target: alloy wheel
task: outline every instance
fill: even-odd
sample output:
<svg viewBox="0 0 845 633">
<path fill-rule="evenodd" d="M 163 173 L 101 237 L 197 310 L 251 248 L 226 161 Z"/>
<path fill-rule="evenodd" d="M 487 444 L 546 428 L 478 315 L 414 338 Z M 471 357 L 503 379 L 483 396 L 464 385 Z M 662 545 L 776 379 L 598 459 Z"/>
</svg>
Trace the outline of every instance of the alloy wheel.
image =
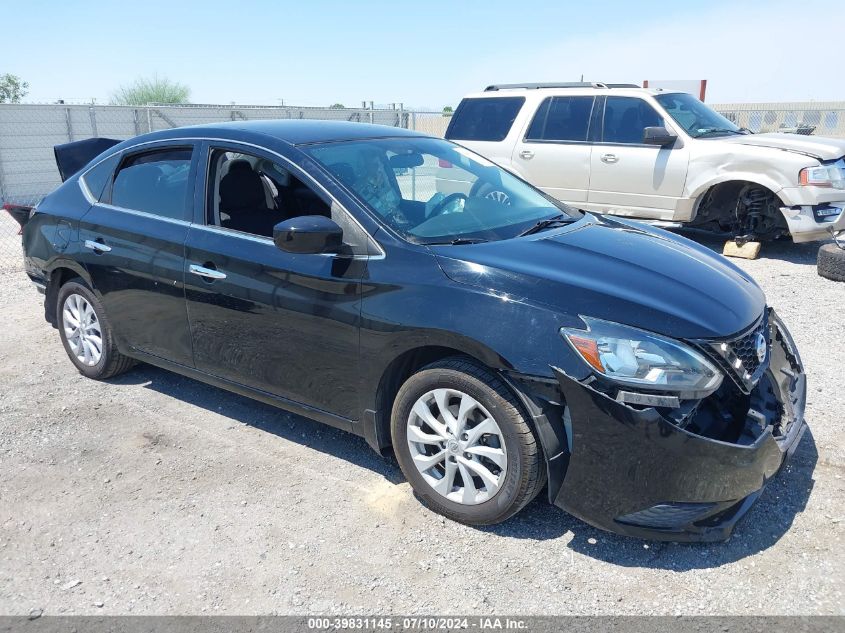
<svg viewBox="0 0 845 633">
<path fill-rule="evenodd" d="M 93 307 L 86 298 L 79 294 L 74 293 L 68 295 L 64 302 L 62 312 L 62 323 L 65 336 L 72 353 L 81 364 L 88 366 L 94 366 L 98 364 L 102 356 L 102 334 L 98 317 Z"/>
<path fill-rule="evenodd" d="M 433 490 L 450 500 L 465 505 L 475 505 L 487 501 L 497 493 L 504 481 L 507 470 L 508 462 L 503 434 L 495 419 L 476 399 L 458 390 L 441 388 L 424 393 L 414 404 L 407 420 L 407 439 L 414 465 Z"/>
</svg>

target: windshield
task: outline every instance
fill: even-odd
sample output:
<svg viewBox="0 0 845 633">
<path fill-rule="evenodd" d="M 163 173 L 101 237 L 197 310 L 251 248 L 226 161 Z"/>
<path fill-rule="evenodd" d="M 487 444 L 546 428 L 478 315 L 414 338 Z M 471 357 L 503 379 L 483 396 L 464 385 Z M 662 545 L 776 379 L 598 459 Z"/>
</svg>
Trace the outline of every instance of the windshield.
<svg viewBox="0 0 845 633">
<path fill-rule="evenodd" d="M 695 138 L 706 136 L 714 136 L 744 133 L 739 127 L 691 95 L 684 93 L 655 94 L 656 99 L 676 123 L 682 127 L 689 135 Z"/>
<path fill-rule="evenodd" d="M 499 240 L 517 236 L 541 221 L 563 215 L 562 221 L 578 219 L 582 214 L 551 198 L 480 156 L 448 141 L 430 138 L 384 138 L 328 143 L 301 148 L 329 171 L 391 228 L 410 241 L 425 244 Z"/>
</svg>

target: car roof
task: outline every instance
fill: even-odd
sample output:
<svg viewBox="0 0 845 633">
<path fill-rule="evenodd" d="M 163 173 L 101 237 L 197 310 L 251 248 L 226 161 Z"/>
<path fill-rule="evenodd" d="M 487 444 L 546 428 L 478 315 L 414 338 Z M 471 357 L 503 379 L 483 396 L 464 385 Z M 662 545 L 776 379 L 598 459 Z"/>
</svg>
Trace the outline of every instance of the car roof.
<svg viewBox="0 0 845 633">
<path fill-rule="evenodd" d="M 296 145 L 337 141 L 395 137 L 426 137 L 423 133 L 398 127 L 341 121 L 302 119 L 293 120 L 263 120 L 237 121 L 196 125 L 169 129 L 155 132 L 130 139 L 133 145 L 141 140 L 147 142 L 172 138 L 195 138 L 212 137 L 217 135 L 236 140 L 240 132 L 246 136 L 259 135 L 272 138 L 291 145 Z"/>
<path fill-rule="evenodd" d="M 625 96 L 636 95 L 654 95 L 674 93 L 679 91 L 656 88 L 647 88 L 627 86 L 623 87 L 598 85 L 592 86 L 588 85 L 580 86 L 546 86 L 538 85 L 538 87 L 501 86 L 494 90 L 488 89 L 481 91 L 470 93 L 464 96 L 465 99 L 470 98 L 476 99 L 535 95 L 540 94 L 544 96 L 569 95 L 604 95 L 609 94 Z"/>
</svg>

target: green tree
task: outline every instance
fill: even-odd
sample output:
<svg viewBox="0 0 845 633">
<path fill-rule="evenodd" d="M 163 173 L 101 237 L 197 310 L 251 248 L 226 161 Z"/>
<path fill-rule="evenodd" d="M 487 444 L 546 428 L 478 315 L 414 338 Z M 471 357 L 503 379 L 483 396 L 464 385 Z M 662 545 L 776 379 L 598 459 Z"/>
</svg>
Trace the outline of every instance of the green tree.
<svg viewBox="0 0 845 633">
<path fill-rule="evenodd" d="M 28 82 L 24 81 L 19 76 L 8 74 L 0 75 L 0 103 L 19 103 L 23 97 L 27 95 L 29 86 Z"/>
<path fill-rule="evenodd" d="M 448 117 L 452 115 L 454 111 L 452 107 L 450 106 L 445 106 L 442 111 L 444 117 Z"/>
<path fill-rule="evenodd" d="M 345 106 L 342 104 L 340 103 L 336 103 L 328 107 L 330 107 L 330 109 L 345 109 Z"/>
<path fill-rule="evenodd" d="M 151 77 L 142 77 L 127 85 L 122 86 L 111 96 L 111 103 L 117 105 L 144 105 L 152 103 L 175 104 L 188 103 L 191 91 L 189 87 L 183 84 L 155 75 Z"/>
</svg>

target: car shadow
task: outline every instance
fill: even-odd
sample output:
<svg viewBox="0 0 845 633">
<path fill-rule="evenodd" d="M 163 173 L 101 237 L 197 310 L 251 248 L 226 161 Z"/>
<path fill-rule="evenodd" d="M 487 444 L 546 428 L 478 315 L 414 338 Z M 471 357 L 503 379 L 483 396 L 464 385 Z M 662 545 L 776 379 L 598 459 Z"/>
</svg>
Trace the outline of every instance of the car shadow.
<svg viewBox="0 0 845 633">
<path fill-rule="evenodd" d="M 567 532 L 574 534 L 567 546 L 575 553 L 620 566 L 650 568 L 681 571 L 719 567 L 758 553 L 774 545 L 791 527 L 796 516 L 805 510 L 814 485 L 813 473 L 819 456 L 812 434 L 808 429 L 788 464 L 771 480 L 758 501 L 739 523 L 729 541 L 714 543 L 674 543 L 644 540 L 616 535 L 593 527 L 550 505 L 542 495 L 516 517 L 505 523 L 482 529 L 503 536 L 541 540 L 558 537 Z"/>
<path fill-rule="evenodd" d="M 772 546 L 790 529 L 796 515 L 804 511 L 815 482 L 812 477 L 818 456 L 812 432 L 808 429 L 790 461 L 769 484 L 760 499 L 738 526 L 728 542 L 703 544 L 665 543 L 620 536 L 597 529 L 548 503 L 545 490 L 516 516 L 501 524 L 475 528 L 482 532 L 529 541 L 544 541 L 562 538 L 571 533 L 573 538 L 565 545 L 575 553 L 620 566 L 654 568 L 680 571 L 718 567 L 755 554 Z M 370 470 L 393 484 L 403 483 L 405 479 L 395 459 L 382 457 L 372 450 L 362 438 L 234 393 L 148 365 L 141 365 L 131 371 L 111 380 L 113 384 L 139 385 L 230 419 L 236 423 L 247 425 Z"/>
<path fill-rule="evenodd" d="M 385 458 L 373 451 L 363 438 L 233 392 L 227 391 L 175 373 L 144 364 L 126 373 L 110 380 L 112 384 L 137 385 L 185 402 L 230 419 L 235 423 L 247 425 L 367 469 L 380 475 L 390 482 L 396 484 L 404 482 L 404 477 L 395 460 Z"/>
<path fill-rule="evenodd" d="M 774 241 L 766 242 L 762 244 L 758 259 L 769 259 L 788 262 L 795 264 L 816 266 L 818 250 L 824 244 L 833 240 L 815 241 L 795 244 L 789 239 L 780 239 Z M 709 235 L 681 229 L 674 229 L 675 233 L 692 240 L 709 249 L 721 254 L 726 240 Z"/>
</svg>

